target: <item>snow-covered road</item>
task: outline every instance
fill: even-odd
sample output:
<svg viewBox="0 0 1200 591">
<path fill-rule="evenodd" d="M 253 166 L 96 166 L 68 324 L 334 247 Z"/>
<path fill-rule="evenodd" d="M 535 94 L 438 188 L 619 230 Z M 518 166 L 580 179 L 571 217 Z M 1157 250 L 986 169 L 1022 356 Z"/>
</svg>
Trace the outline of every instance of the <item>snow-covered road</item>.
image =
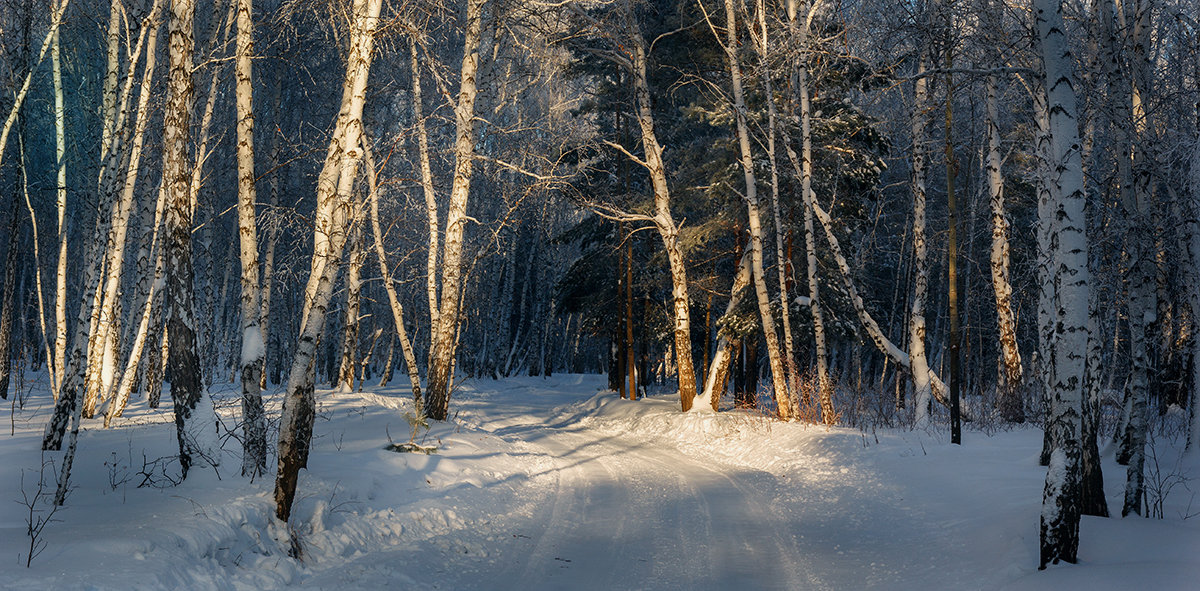
<svg viewBox="0 0 1200 591">
<path fill-rule="evenodd" d="M 1036 465 L 1041 432 L 1027 428 L 988 436 L 969 430 L 965 446 L 949 446 L 937 432 L 865 431 L 781 423 L 754 413 L 682 414 L 668 393 L 630 403 L 602 390 L 599 375 L 464 382 L 452 402 L 453 418 L 415 436 L 438 451 L 431 455 L 386 451 L 387 439 L 407 440 L 409 399 L 401 388 L 361 393 L 322 392 L 309 469 L 303 472 L 289 533 L 272 519 L 271 479 L 249 482 L 228 471 L 199 470 L 176 488 L 137 488 L 143 458 L 169 457 L 175 444 L 169 410 L 134 406 L 113 430 L 90 429 L 83 433 L 72 495 L 43 537 L 48 546 L 29 568 L 0 565 L 0 589 L 423 589 L 615 590 L 620 589 L 752 590 L 763 589 L 1192 589 L 1200 576 L 1200 523 L 1179 516 L 1196 512 L 1184 486 L 1164 504 L 1168 520 L 1084 518 L 1079 564 L 1036 572 L 1037 520 L 1044 469 Z M 47 407 L 23 414 L 0 453 L 4 499 L 18 499 L 36 483 L 40 430 Z M 19 556 L 28 545 L 19 502 L 0 504 L 0 551 Z M 1110 507 L 1118 506 L 1124 470 L 1105 462 Z M 289 534 L 299 542 L 304 560 L 288 558 Z M 1174 448 L 1163 440 L 1158 458 L 1166 469 Z M 231 390 L 224 414 L 236 413 L 236 393 Z M 238 449 L 232 444 L 225 466 L 236 465 Z M 1186 474 L 1200 472 L 1191 464 L 1176 468 Z"/>
<path fill-rule="evenodd" d="M 452 504 L 494 507 L 496 515 L 477 515 L 475 524 L 445 535 L 444 543 L 400 551 L 397 561 L 439 564 L 428 579 L 409 571 L 404 575 L 441 588 L 598 589 L 839 589 L 858 587 L 901 588 L 915 577 L 928 581 L 951 548 L 929 548 L 938 533 L 919 513 L 906 509 L 894 487 L 882 484 L 871 469 L 838 462 L 832 447 L 863 448 L 853 437 L 825 441 L 811 451 L 827 457 L 781 458 L 770 452 L 772 422 L 756 415 L 699 417 L 681 431 L 668 433 L 633 418 L 660 415 L 663 420 L 678 421 L 678 414 L 669 396 L 630 403 L 605 397 L 581 406 L 565 404 L 561 386 L 546 388 L 527 382 L 513 388 L 466 394 L 458 402 L 461 422 L 511 443 L 523 453 L 509 456 L 508 471 L 531 474 L 516 491 L 493 490 L 489 500 L 485 490 L 465 490 Z M 918 543 L 933 555 L 914 560 L 912 553 Z M 326 588 L 334 571 L 309 582 Z M 505 513 L 504 505 L 526 509 Z M 343 572 L 334 577 L 343 584 L 348 581 Z"/>
<path fill-rule="evenodd" d="M 529 541 L 529 551 L 507 569 L 523 589 L 715 588 L 797 589 L 811 586 L 813 578 L 805 573 L 795 535 L 790 530 L 785 507 L 780 507 L 776 480 L 767 473 L 755 471 L 717 471 L 674 449 L 629 436 L 600 436 L 594 431 L 569 427 L 530 427 L 527 435 L 555 460 L 555 487 L 535 534 Z"/>
</svg>

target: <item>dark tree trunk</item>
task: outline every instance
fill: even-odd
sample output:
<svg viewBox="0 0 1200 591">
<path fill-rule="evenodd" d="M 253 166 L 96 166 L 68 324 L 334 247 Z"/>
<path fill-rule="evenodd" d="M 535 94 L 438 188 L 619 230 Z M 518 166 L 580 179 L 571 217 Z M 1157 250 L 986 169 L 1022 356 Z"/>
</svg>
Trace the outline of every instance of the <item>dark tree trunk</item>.
<svg viewBox="0 0 1200 591">
<path fill-rule="evenodd" d="M 13 324 L 16 275 L 16 264 L 19 247 L 18 235 L 19 231 L 19 201 L 14 194 L 13 208 L 8 229 L 9 239 L 4 272 L 3 293 L 0 297 L 0 398 L 7 399 L 10 379 L 13 342 L 12 324 Z"/>
</svg>

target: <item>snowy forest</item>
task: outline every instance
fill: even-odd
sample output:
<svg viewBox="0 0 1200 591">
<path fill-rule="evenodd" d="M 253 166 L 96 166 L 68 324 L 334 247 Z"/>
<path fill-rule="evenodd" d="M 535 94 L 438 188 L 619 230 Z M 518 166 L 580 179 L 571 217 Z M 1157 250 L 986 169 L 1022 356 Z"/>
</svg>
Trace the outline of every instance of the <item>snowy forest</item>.
<svg viewBox="0 0 1200 591">
<path fill-rule="evenodd" d="M 0 448 L 0 588 L 522 588 L 526 589 L 1193 588 L 1200 570 L 1200 272 L 1200 9 L 1184 0 L 0 0 L 0 386 L 11 428 Z"/>
</svg>

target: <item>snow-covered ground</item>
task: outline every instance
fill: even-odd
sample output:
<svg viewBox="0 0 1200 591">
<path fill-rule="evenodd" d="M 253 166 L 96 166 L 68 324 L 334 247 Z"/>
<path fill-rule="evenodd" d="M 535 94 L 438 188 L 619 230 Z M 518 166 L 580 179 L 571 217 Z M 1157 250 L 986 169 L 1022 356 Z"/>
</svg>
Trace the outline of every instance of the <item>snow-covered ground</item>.
<svg viewBox="0 0 1200 591">
<path fill-rule="evenodd" d="M 602 377 L 569 376 L 466 382 L 452 400 L 453 419 L 417 436 L 417 442 L 438 447 L 433 455 L 385 451 L 388 440 L 408 442 L 410 402 L 402 388 L 345 394 L 321 391 L 313 454 L 301 479 L 290 533 L 272 521 L 271 478 L 251 482 L 238 475 L 240 448 L 233 440 L 220 468 L 195 471 L 181 486 L 138 487 L 145 479 L 161 485 L 175 467 L 153 462 L 178 450 L 168 404 L 155 411 L 135 403 L 111 430 L 92 428 L 83 433 L 68 503 L 44 530 L 45 549 L 25 568 L 27 508 L 21 496 L 35 494 L 43 457 L 37 449 L 50 404 L 43 394 L 15 413 L 0 452 L 0 588 L 21 589 L 431 589 L 1200 589 L 1200 514 L 1200 497 L 1200 463 L 1175 464 L 1181 442 L 1159 436 L 1155 449 L 1162 479 L 1173 473 L 1194 479 L 1174 486 L 1164 505 L 1165 519 L 1083 518 L 1079 563 L 1037 571 L 1037 523 L 1044 470 L 1036 464 L 1042 432 L 1025 428 L 989 435 L 967 430 L 963 447 L 952 446 L 942 434 L 896 430 L 874 433 L 781 423 L 754 414 L 682 415 L 668 393 L 629 403 L 602 389 Z M 1110 508 L 1119 514 L 1124 469 L 1106 460 L 1104 467 Z M 237 398 L 225 392 L 222 413 L 232 428 Z M 289 538 L 299 539 L 302 560 L 288 557 Z"/>
</svg>

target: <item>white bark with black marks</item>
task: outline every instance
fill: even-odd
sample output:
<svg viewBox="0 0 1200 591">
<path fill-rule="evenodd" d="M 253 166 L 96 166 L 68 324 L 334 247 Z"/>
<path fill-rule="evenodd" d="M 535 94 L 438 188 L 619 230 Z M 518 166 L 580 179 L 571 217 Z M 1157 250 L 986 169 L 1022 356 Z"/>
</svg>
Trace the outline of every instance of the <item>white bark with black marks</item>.
<svg viewBox="0 0 1200 591">
<path fill-rule="evenodd" d="M 1061 0 L 1035 0 L 1034 15 L 1043 64 L 1048 117 L 1051 194 L 1057 199 L 1048 213 L 1052 216 L 1051 231 L 1057 238 L 1051 242 L 1050 260 L 1054 276 L 1050 309 L 1054 319 L 1053 349 L 1042 353 L 1053 358 L 1051 379 L 1049 428 L 1053 445 L 1045 483 L 1040 521 L 1040 568 L 1063 561 L 1073 563 L 1077 560 L 1080 512 L 1081 420 L 1085 380 L 1088 325 L 1089 280 L 1084 188 L 1073 70 L 1074 62 L 1063 24 Z"/>
<path fill-rule="evenodd" d="M 240 317 L 241 321 L 241 352 L 239 368 L 242 390 L 242 409 L 243 451 L 242 474 L 254 478 L 266 471 L 266 420 L 260 388 L 265 354 L 265 345 L 261 328 L 260 273 L 258 253 L 254 151 L 253 73 L 252 62 L 254 53 L 252 0 L 235 0 L 237 12 L 235 66 L 236 88 L 238 196 L 238 228 L 241 269 Z"/>
</svg>

